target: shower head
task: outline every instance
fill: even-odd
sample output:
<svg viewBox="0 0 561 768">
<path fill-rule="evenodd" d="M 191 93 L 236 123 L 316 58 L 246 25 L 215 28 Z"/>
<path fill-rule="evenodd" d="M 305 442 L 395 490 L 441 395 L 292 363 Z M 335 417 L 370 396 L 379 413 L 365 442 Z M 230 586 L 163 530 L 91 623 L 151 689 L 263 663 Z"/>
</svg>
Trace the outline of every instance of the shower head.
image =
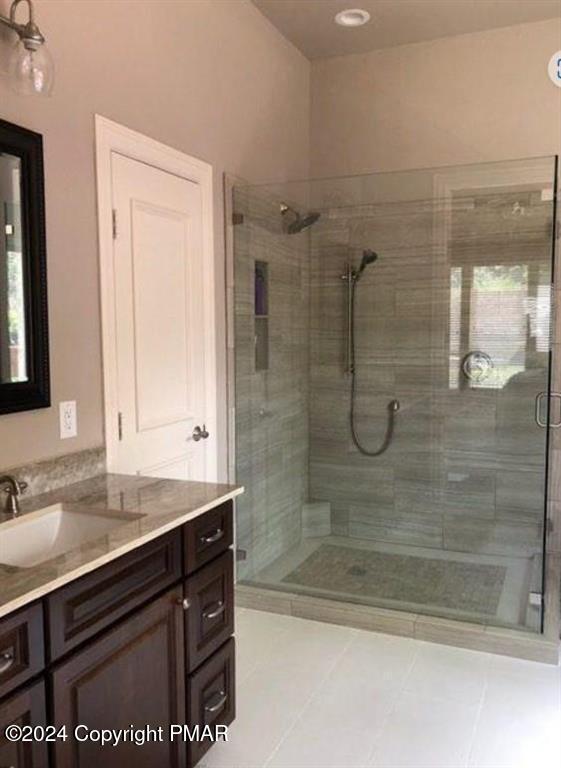
<svg viewBox="0 0 561 768">
<path fill-rule="evenodd" d="M 311 212 L 304 216 L 299 213 L 285 203 L 281 203 L 280 208 L 282 217 L 285 222 L 286 232 L 289 234 L 296 234 L 301 232 L 315 223 L 320 217 L 320 212 Z"/>
<path fill-rule="evenodd" d="M 311 212 L 303 218 L 297 213 L 298 218 L 294 222 L 289 225 L 287 230 L 289 234 L 293 234 L 298 233 L 311 226 L 320 218 L 320 212 Z"/>
<path fill-rule="evenodd" d="M 369 249 L 365 249 L 363 253 L 362 259 L 357 273 L 357 280 L 361 275 L 362 273 L 369 264 L 374 263 L 378 259 L 378 255 L 373 251 Z"/>
</svg>

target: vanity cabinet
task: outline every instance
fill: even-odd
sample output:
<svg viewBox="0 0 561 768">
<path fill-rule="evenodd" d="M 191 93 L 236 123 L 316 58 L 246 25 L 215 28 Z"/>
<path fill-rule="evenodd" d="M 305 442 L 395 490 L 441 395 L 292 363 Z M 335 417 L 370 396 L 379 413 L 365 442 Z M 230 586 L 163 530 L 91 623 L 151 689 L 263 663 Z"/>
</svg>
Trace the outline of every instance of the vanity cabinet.
<svg viewBox="0 0 561 768">
<path fill-rule="evenodd" d="M 230 724 L 235 717 L 234 562 L 232 550 L 233 506 L 231 500 L 47 595 L 43 600 L 0 620 L 0 647 L 10 674 L 0 681 L 4 694 L 0 701 L 0 768 L 100 768 L 121 768 L 129 763 L 137 768 L 192 768 L 213 743 L 209 738 L 197 742 L 169 741 L 169 724 L 205 727 Z M 72 735 L 77 724 L 92 729 L 127 729 L 133 724 L 136 728 L 163 727 L 163 740 L 148 740 L 142 747 L 129 743 L 103 747 L 92 741 L 77 742 Z M 12 745 L 3 738 L 5 724 L 22 723 L 67 725 L 68 741 L 55 740 L 49 755 L 41 744 Z"/>
</svg>

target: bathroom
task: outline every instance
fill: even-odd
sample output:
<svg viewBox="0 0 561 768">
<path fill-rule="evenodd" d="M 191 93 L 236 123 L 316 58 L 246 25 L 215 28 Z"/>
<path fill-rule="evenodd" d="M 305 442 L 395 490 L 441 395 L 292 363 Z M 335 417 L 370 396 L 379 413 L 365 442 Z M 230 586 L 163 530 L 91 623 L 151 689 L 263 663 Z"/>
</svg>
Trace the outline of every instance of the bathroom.
<svg viewBox="0 0 561 768">
<path fill-rule="evenodd" d="M 561 610 L 560 381 L 561 339 L 558 328 L 558 158 L 561 148 L 561 7 L 558 0 L 364 0 L 357 9 L 339 0 L 22 0 L 0 2 L 0 127 L 5 244 L 18 292 L 0 300 L 0 385 L 0 473 L 7 491 L 0 529 L 0 765 L 74 766 L 133 759 L 142 765 L 326 767 L 557 766 L 561 760 L 560 614 Z M 24 719 L 40 727 L 85 723 L 94 729 L 208 723 L 229 728 L 224 743 L 129 745 L 11 743 L 5 728 Z M 31 51 L 22 44 L 31 36 L 41 75 L 30 87 L 17 67 Z M 111 665 L 88 685 L 78 675 L 111 645 Z M 131 679 L 135 663 L 153 671 L 142 686 Z M 62 527 L 50 540 L 38 521 Z M 158 642 L 146 627 L 158 620 Z M 207 626 L 204 644 L 192 639 Z M 106 712 L 101 701 L 116 691 Z"/>
</svg>

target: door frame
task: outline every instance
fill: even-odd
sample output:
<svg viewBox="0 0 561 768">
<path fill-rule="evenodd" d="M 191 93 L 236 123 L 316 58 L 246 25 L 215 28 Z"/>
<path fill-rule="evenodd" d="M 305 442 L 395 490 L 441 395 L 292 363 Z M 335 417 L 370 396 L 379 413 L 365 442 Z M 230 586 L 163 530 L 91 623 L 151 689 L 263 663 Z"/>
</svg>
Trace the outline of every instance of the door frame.
<svg viewBox="0 0 561 768">
<path fill-rule="evenodd" d="M 203 293 L 205 348 L 212 351 L 204 359 L 205 378 L 208 383 L 205 422 L 214 439 L 213 448 L 207 457 L 207 481 L 216 481 L 218 458 L 217 432 L 216 329 L 213 188 L 213 170 L 211 165 L 97 114 L 95 120 L 98 237 L 99 249 L 103 381 L 104 397 L 104 427 L 108 472 L 112 470 L 119 438 L 118 415 L 118 398 L 115 284 L 114 280 L 113 215 L 111 157 L 114 152 L 198 184 L 201 190 L 202 218 L 202 235 Z"/>
</svg>

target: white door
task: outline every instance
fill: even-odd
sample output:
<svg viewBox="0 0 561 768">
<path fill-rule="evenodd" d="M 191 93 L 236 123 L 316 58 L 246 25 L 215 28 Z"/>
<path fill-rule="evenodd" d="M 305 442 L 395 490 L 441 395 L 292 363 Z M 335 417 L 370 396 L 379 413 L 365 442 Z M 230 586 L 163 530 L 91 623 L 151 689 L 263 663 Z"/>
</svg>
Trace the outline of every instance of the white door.
<svg viewBox="0 0 561 768">
<path fill-rule="evenodd" d="M 112 201 L 114 212 L 113 264 L 115 303 L 116 394 L 118 413 L 118 426 L 111 453 L 110 471 L 191 480 L 214 480 L 216 446 L 211 408 L 215 405 L 206 401 L 214 391 L 214 382 L 206 381 L 205 356 L 216 354 L 205 339 L 203 304 L 204 286 L 201 187 L 195 182 L 113 152 L 111 156 Z"/>
</svg>

